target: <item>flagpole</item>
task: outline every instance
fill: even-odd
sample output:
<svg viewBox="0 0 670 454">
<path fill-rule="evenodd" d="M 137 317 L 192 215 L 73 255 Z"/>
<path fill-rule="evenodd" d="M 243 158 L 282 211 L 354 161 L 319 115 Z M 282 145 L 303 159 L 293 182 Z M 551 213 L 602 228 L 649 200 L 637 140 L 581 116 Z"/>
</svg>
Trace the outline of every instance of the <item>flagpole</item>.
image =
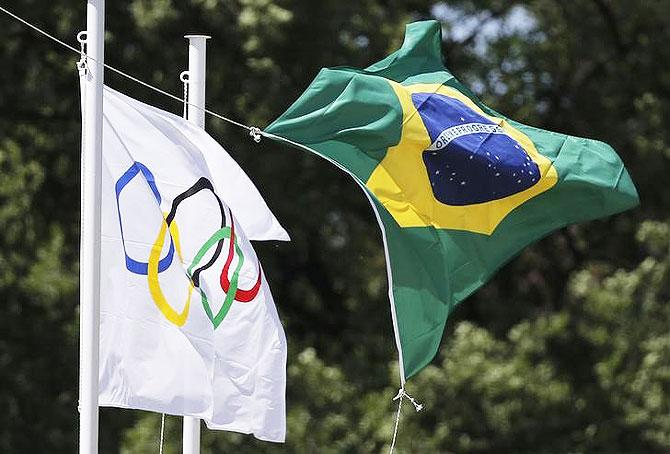
<svg viewBox="0 0 670 454">
<path fill-rule="evenodd" d="M 88 0 L 86 37 L 87 53 L 87 75 L 84 80 L 86 97 L 83 106 L 81 168 L 81 227 L 80 250 L 80 374 L 79 407 L 80 418 L 79 447 L 80 454 L 96 454 L 98 450 L 98 426 L 99 422 L 98 401 L 99 367 L 99 307 L 101 208 L 102 130 L 102 109 L 104 58 L 104 22 L 105 0 Z"/>
<path fill-rule="evenodd" d="M 203 35 L 184 35 L 189 41 L 188 88 L 188 98 L 187 119 L 192 123 L 199 127 L 204 129 L 205 125 L 205 114 L 204 110 L 205 106 L 206 56 L 206 41 L 211 37 Z M 185 416 L 183 422 L 183 454 L 199 454 L 200 450 L 200 420 L 197 418 Z"/>
</svg>

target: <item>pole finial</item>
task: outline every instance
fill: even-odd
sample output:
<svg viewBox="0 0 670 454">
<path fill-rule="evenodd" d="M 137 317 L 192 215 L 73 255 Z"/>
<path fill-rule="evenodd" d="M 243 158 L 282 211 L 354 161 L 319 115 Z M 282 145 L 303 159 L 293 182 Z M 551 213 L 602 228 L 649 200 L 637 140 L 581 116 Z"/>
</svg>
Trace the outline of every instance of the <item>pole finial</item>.
<svg viewBox="0 0 670 454">
<path fill-rule="evenodd" d="M 211 39 L 211 35 L 197 34 L 193 33 L 195 34 L 188 34 L 184 35 L 184 38 L 191 40 L 192 39 L 199 39 L 199 38 L 207 40 L 207 39 Z"/>
</svg>

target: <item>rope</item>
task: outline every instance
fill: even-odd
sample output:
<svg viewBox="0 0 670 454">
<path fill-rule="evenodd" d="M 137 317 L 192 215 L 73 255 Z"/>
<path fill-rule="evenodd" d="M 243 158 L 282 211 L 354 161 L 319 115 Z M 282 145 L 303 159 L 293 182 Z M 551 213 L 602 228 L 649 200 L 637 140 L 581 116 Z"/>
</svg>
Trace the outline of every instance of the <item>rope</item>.
<svg viewBox="0 0 670 454">
<path fill-rule="evenodd" d="M 399 399 L 398 407 L 396 415 L 393 435 L 392 442 L 390 448 L 389 454 L 393 454 L 396 442 L 398 431 L 400 418 L 403 399 L 402 398 L 402 394 L 403 390 L 401 389 L 398 394 L 393 400 Z"/>
<path fill-rule="evenodd" d="M 81 51 L 31 23 L 1 6 L 0 10 L 9 16 L 62 46 L 77 54 L 81 55 Z M 183 99 L 179 97 L 143 81 L 125 72 L 107 64 L 102 64 L 105 68 L 136 83 L 181 103 Z M 202 111 L 212 116 L 244 129 L 251 131 L 252 127 L 236 121 L 215 112 L 187 102 L 186 104 Z M 88 59 L 98 62 L 89 56 L 87 56 Z"/>
<path fill-rule="evenodd" d="M 159 454 L 163 454 L 164 437 L 165 419 L 165 415 L 166 414 L 162 413 L 161 418 L 160 438 L 159 445 Z"/>
</svg>

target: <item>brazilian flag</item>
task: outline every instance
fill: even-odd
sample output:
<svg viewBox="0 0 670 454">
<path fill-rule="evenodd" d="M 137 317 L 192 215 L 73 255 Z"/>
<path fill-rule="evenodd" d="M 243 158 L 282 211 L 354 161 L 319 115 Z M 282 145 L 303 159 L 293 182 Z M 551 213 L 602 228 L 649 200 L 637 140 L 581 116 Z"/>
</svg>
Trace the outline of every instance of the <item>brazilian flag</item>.
<svg viewBox="0 0 670 454">
<path fill-rule="evenodd" d="M 457 305 L 480 287 L 502 266 L 528 245 L 560 227 L 617 213 L 639 204 L 636 188 L 617 153 L 606 143 L 542 130 L 516 122 L 484 105 L 443 66 L 441 56 L 441 33 L 438 21 L 409 23 L 402 48 L 364 70 L 345 67 L 323 69 L 300 98 L 265 131 L 303 146 L 347 171 L 364 189 L 373 206 L 382 229 L 388 269 L 391 307 L 400 360 L 402 382 L 426 366 L 437 353 L 447 318 Z"/>
</svg>

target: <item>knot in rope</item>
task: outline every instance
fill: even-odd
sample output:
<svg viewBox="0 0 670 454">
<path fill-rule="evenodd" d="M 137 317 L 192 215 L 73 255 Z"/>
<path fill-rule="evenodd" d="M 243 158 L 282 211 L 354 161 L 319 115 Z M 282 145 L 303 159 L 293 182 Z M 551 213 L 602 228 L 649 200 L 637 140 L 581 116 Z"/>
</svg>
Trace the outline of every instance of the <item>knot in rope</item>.
<svg viewBox="0 0 670 454">
<path fill-rule="evenodd" d="M 249 129 L 249 135 L 253 138 L 254 142 L 259 143 L 261 142 L 262 136 L 261 130 L 258 127 L 252 126 Z"/>
<path fill-rule="evenodd" d="M 396 395 L 392 400 L 394 401 L 398 400 L 398 409 L 396 415 L 395 423 L 392 440 L 390 448 L 389 454 L 393 454 L 395 448 L 398 432 L 400 418 L 402 406 L 403 399 L 406 398 L 414 405 L 416 412 L 420 411 L 424 408 L 423 404 L 419 403 L 411 396 L 405 391 L 403 384 Z"/>
<path fill-rule="evenodd" d="M 397 395 L 393 398 L 393 402 L 399 399 L 406 398 L 414 405 L 416 412 L 420 412 L 424 407 L 424 405 L 423 404 L 418 402 L 411 396 L 405 391 L 403 387 L 401 387 L 398 391 Z"/>
</svg>

